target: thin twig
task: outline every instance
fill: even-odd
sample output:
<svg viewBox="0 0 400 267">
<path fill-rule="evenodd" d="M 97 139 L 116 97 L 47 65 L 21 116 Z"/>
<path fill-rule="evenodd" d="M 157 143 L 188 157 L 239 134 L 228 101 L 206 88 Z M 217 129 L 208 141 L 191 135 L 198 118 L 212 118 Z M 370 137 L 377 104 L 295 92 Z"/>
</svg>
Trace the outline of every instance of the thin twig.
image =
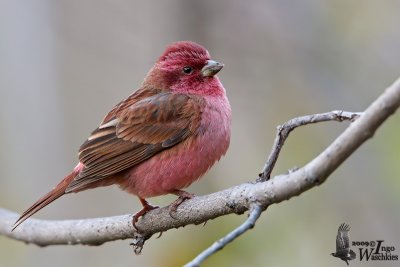
<svg viewBox="0 0 400 267">
<path fill-rule="evenodd" d="M 247 231 L 253 228 L 256 222 L 260 216 L 263 210 L 261 205 L 254 204 L 250 211 L 249 215 L 246 221 L 241 225 L 221 239 L 213 243 L 212 245 L 202 252 L 195 258 L 191 262 L 187 263 L 184 267 L 198 267 L 208 258 L 215 253 L 223 248 L 229 243 L 233 241 L 241 235 Z"/>
<path fill-rule="evenodd" d="M 291 131 L 300 126 L 303 126 L 309 124 L 328 121 L 337 121 L 341 122 L 347 120 L 353 121 L 359 117 L 363 113 L 359 112 L 352 112 L 337 110 L 333 111 L 320 114 L 315 114 L 298 117 L 292 119 L 277 127 L 277 131 L 273 146 L 262 171 L 259 175 L 258 182 L 269 180 L 271 174 L 279 155 L 285 141 L 289 135 Z"/>
</svg>

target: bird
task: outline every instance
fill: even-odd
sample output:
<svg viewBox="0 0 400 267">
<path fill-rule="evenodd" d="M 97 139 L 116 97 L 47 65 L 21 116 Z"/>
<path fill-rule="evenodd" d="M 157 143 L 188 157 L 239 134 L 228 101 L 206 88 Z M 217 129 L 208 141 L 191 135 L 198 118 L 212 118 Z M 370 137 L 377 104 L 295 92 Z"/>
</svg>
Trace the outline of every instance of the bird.
<svg viewBox="0 0 400 267">
<path fill-rule="evenodd" d="M 337 257 L 346 262 L 347 265 L 349 265 L 348 261 L 352 260 L 356 258 L 356 255 L 354 251 L 350 249 L 349 234 L 350 226 L 344 223 L 343 223 L 338 227 L 338 232 L 336 238 L 336 251 L 335 253 L 331 253 L 332 256 Z"/>
<path fill-rule="evenodd" d="M 229 146 L 231 131 L 231 108 L 225 89 L 216 74 L 223 68 L 223 64 L 211 59 L 209 52 L 203 46 L 191 41 L 178 41 L 169 45 L 148 72 L 140 87 L 129 96 L 113 107 L 98 126 L 80 146 L 78 156 L 79 161 L 75 168 L 49 192 L 39 199 L 20 216 L 13 226 L 12 230 L 44 207 L 66 194 L 75 193 L 94 188 L 116 184 L 123 190 L 138 197 L 143 208 L 133 215 L 133 226 L 146 212 L 159 207 L 150 205 L 146 198 L 172 194 L 179 196 L 170 206 L 171 217 L 182 202 L 195 196 L 183 190 L 207 172 L 226 152 Z"/>
</svg>

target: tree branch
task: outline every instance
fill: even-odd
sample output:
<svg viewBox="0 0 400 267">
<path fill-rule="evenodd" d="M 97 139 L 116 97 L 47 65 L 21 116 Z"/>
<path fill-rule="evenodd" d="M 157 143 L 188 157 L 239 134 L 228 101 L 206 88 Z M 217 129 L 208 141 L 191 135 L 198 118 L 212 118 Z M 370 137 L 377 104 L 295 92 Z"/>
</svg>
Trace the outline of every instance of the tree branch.
<svg viewBox="0 0 400 267">
<path fill-rule="evenodd" d="M 224 237 L 217 241 L 211 246 L 198 255 L 197 257 L 183 267 L 198 267 L 209 257 L 214 254 L 221 249 L 247 231 L 253 228 L 256 222 L 260 216 L 263 210 L 261 206 L 255 203 L 250 209 L 249 215 L 246 221 L 241 225 Z"/>
<path fill-rule="evenodd" d="M 51 221 L 29 219 L 13 232 L 9 230 L 19 215 L 0 208 L 0 234 L 29 243 L 33 243 L 41 246 L 61 244 L 74 244 L 99 245 L 109 241 L 134 237 L 135 251 L 140 252 L 144 242 L 154 234 L 190 224 L 199 224 L 214 218 L 232 213 L 241 214 L 248 210 L 255 203 L 261 206 L 263 211 L 271 204 L 278 203 L 300 194 L 324 182 L 331 173 L 363 143 L 372 136 L 376 130 L 400 105 L 400 78 L 393 85 L 386 89 L 384 93 L 366 109 L 364 113 L 343 132 L 332 144 L 313 160 L 303 167 L 288 174 L 276 176 L 269 180 L 256 183 L 246 183 L 208 195 L 196 197 L 184 202 L 179 206 L 175 218 L 170 217 L 168 207 L 153 210 L 149 212 L 138 221 L 137 226 L 140 232 L 135 231 L 132 225 L 132 216 L 128 215 L 105 218 L 79 220 Z M 266 174 L 262 180 L 268 179 L 268 166 L 262 171 Z"/>
<path fill-rule="evenodd" d="M 269 180 L 271 174 L 285 141 L 288 137 L 291 131 L 293 131 L 295 128 L 309 124 L 327 121 L 337 121 L 341 122 L 347 120 L 353 121 L 359 117 L 363 113 L 356 113 L 338 110 L 320 114 L 316 114 L 299 117 L 292 119 L 277 127 L 277 131 L 272 150 L 266 162 L 262 171 L 259 175 L 258 181 L 264 181 Z"/>
</svg>

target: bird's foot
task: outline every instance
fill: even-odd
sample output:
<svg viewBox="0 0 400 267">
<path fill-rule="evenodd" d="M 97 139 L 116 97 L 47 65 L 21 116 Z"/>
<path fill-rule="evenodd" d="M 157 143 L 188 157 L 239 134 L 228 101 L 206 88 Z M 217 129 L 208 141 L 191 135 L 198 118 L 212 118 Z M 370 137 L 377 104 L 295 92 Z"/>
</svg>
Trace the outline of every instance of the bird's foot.
<svg viewBox="0 0 400 267">
<path fill-rule="evenodd" d="M 173 219 L 177 219 L 175 216 L 176 211 L 177 213 L 177 208 L 185 201 L 194 197 L 195 197 L 195 195 L 191 193 L 181 190 L 176 190 L 173 192 L 172 193 L 180 197 L 171 203 L 169 210 L 169 214 Z"/>
<path fill-rule="evenodd" d="M 154 206 L 148 203 L 145 199 L 139 198 L 143 207 L 142 209 L 133 215 L 132 223 L 134 228 L 138 231 L 139 231 L 136 225 L 137 222 L 139 218 L 146 214 L 147 212 L 157 208 L 159 208 L 159 206 Z"/>
</svg>

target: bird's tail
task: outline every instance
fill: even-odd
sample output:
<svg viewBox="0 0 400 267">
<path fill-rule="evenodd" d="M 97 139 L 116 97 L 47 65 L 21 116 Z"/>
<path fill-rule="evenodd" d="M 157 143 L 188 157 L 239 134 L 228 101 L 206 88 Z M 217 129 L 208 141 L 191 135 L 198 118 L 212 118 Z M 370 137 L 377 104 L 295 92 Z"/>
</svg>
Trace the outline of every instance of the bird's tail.
<svg viewBox="0 0 400 267">
<path fill-rule="evenodd" d="M 60 197 L 65 194 L 65 191 L 68 186 L 79 173 L 79 170 L 75 169 L 72 173 L 68 175 L 52 190 L 35 202 L 32 206 L 22 213 L 20 217 L 18 219 L 14 224 L 12 230 L 12 231 L 17 227 L 23 222 L 41 209 Z"/>
</svg>

